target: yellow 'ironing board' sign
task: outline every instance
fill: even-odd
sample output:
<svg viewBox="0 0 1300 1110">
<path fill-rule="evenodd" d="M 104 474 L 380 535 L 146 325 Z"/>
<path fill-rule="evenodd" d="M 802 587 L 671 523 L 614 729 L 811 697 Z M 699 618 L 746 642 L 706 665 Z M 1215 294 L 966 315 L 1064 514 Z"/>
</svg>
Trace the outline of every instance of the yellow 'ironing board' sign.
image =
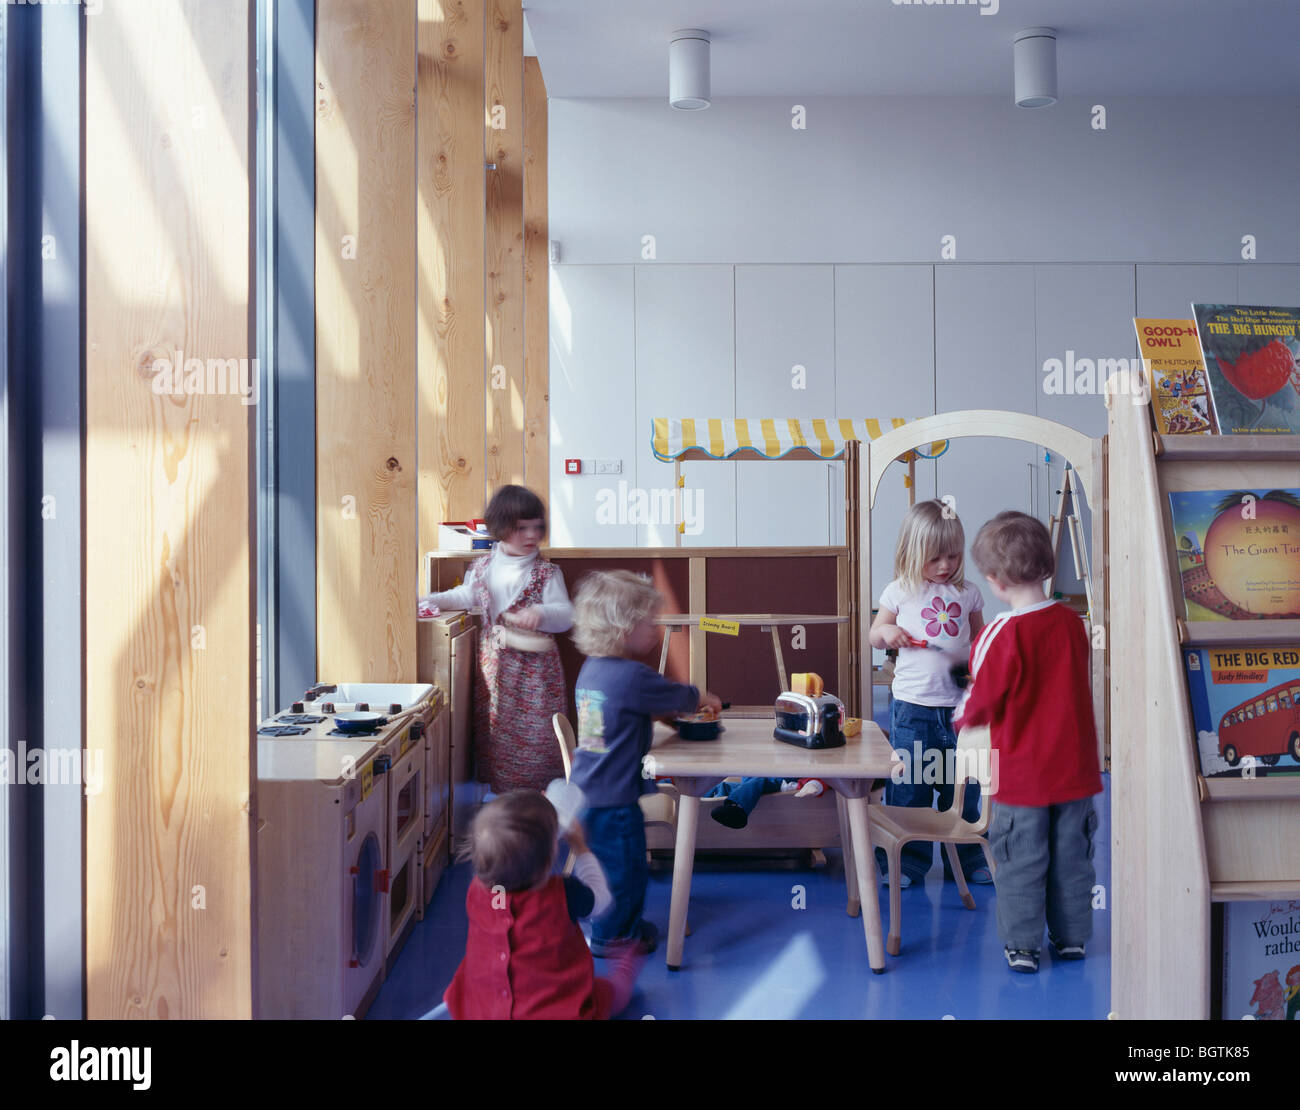
<svg viewBox="0 0 1300 1110">
<path fill-rule="evenodd" d="M 846 441 L 876 439 L 909 421 L 904 417 L 883 418 L 836 419 L 794 418 L 757 419 L 652 418 L 652 447 L 655 457 L 669 463 L 688 451 L 699 450 L 713 458 L 724 459 L 741 456 L 778 459 L 799 448 L 825 459 L 841 458 Z M 946 446 L 946 440 L 932 443 L 932 453 L 939 454 Z"/>
</svg>

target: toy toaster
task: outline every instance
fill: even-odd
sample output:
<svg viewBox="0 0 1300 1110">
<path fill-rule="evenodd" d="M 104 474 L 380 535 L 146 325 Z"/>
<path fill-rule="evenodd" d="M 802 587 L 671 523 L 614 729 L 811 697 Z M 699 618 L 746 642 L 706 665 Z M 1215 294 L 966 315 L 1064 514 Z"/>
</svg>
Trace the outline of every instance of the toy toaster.
<svg viewBox="0 0 1300 1110">
<path fill-rule="evenodd" d="M 791 675 L 792 689 L 781 694 L 775 704 L 776 726 L 774 730 L 775 739 L 801 747 L 813 749 L 824 749 L 842 746 L 846 743 L 844 731 L 845 712 L 843 703 L 832 695 L 825 694 L 821 678 L 813 673 Z"/>
</svg>

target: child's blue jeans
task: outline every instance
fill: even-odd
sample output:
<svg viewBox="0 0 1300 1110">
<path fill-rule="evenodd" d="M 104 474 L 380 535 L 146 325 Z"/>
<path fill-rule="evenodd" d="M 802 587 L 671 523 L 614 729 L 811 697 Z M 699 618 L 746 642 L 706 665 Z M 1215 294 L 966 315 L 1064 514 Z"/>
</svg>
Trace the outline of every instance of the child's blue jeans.
<svg viewBox="0 0 1300 1110">
<path fill-rule="evenodd" d="M 600 918 L 592 920 L 592 944 L 604 943 L 637 935 L 640 925 L 648 881 L 644 820 L 639 803 L 628 806 L 598 807 L 587 810 L 584 822 L 589 848 L 602 865 L 613 902 L 609 911 Z"/>
<path fill-rule="evenodd" d="M 886 787 L 886 803 L 890 805 L 929 808 L 933 806 L 937 794 L 940 810 L 952 805 L 954 787 L 953 776 L 957 739 L 952 727 L 953 707 L 925 707 L 893 698 L 890 717 L 890 743 L 903 759 L 903 774 L 892 776 Z M 901 867 L 904 874 L 914 882 L 921 882 L 933 863 L 933 842 L 913 840 L 902 847 Z M 958 845 L 958 854 L 964 875 L 969 877 L 975 869 L 986 866 L 982 849 L 977 845 Z M 974 821 L 979 818 L 980 792 L 978 784 L 968 782 L 962 812 L 963 819 Z M 885 853 L 877 849 L 877 860 L 883 874 L 887 867 Z M 946 877 L 952 877 L 946 853 L 941 853 Z"/>
<path fill-rule="evenodd" d="M 742 808 L 747 815 L 751 815 L 763 795 L 780 792 L 781 782 L 780 778 L 744 777 L 740 783 L 722 782 L 708 792 L 707 798 L 728 798 Z"/>
</svg>

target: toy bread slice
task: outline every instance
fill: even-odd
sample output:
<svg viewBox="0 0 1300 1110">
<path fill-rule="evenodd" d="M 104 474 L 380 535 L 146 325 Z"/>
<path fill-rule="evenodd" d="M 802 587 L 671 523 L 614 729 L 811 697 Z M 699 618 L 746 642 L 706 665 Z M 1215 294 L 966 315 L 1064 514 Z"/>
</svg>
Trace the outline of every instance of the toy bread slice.
<svg viewBox="0 0 1300 1110">
<path fill-rule="evenodd" d="M 811 697 L 821 696 L 824 690 L 823 679 L 816 673 L 809 672 L 807 673 L 796 673 L 791 676 L 791 691 Z"/>
</svg>

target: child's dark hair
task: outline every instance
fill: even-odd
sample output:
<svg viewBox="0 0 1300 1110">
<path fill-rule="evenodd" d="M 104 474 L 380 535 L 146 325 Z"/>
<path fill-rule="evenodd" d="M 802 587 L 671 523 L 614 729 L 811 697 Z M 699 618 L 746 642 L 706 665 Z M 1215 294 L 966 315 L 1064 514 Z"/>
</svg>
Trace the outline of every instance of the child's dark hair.
<svg viewBox="0 0 1300 1110">
<path fill-rule="evenodd" d="M 1021 512 L 1004 510 L 982 526 L 971 548 L 973 560 L 983 575 L 994 576 L 1011 585 L 1037 584 L 1053 575 L 1056 561 L 1047 529 L 1039 520 Z"/>
<path fill-rule="evenodd" d="M 546 876 L 553 864 L 558 835 L 558 821 L 555 809 L 543 794 L 534 790 L 518 790 L 501 795 L 480 809 L 472 822 L 468 838 L 459 849 L 457 858 L 470 860 L 478 878 L 488 887 L 502 886 L 508 893 L 535 888 Z"/>
<path fill-rule="evenodd" d="M 547 520 L 545 506 L 539 497 L 528 488 L 517 485 L 505 485 L 494 493 L 484 513 L 484 520 L 491 535 L 498 540 L 506 540 L 521 520 L 541 519 L 543 535 L 547 530 Z"/>
</svg>

